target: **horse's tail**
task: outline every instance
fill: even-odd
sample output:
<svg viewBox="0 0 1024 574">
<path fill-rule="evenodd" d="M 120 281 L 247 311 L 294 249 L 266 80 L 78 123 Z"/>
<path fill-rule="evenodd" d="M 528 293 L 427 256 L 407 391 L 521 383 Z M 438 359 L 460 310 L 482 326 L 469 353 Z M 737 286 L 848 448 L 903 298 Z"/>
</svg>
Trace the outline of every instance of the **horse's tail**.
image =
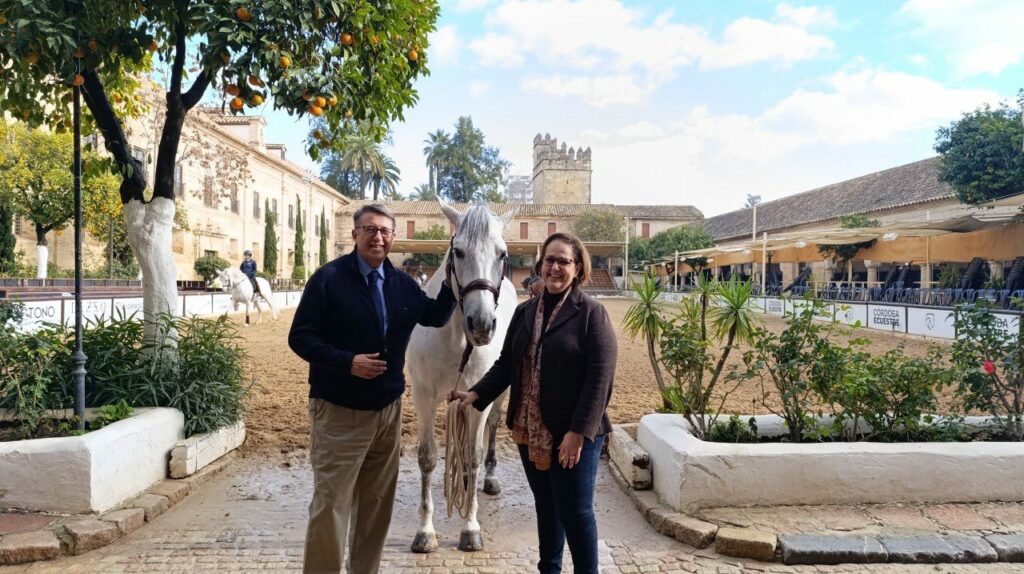
<svg viewBox="0 0 1024 574">
<path fill-rule="evenodd" d="M 267 303 L 271 310 L 272 316 L 275 321 L 279 319 L 279 314 L 276 306 L 273 301 L 273 296 L 268 296 L 261 291 L 261 296 Z"/>
</svg>

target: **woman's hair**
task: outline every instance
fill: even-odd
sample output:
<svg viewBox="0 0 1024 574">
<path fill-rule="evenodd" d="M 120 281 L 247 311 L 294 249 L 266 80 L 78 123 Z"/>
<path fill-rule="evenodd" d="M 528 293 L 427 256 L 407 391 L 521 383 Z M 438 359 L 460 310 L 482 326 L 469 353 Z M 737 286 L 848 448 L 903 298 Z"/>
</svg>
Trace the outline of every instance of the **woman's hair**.
<svg viewBox="0 0 1024 574">
<path fill-rule="evenodd" d="M 580 286 L 584 284 L 588 281 L 591 274 L 591 263 L 589 253 L 582 241 L 574 235 L 562 232 L 560 232 L 549 235 L 543 244 L 541 252 L 542 259 L 537 264 L 542 265 L 543 258 L 546 257 L 546 252 L 549 244 L 555 241 L 560 241 L 570 246 L 574 254 L 573 258 L 575 262 L 577 271 L 576 280 Z"/>
</svg>

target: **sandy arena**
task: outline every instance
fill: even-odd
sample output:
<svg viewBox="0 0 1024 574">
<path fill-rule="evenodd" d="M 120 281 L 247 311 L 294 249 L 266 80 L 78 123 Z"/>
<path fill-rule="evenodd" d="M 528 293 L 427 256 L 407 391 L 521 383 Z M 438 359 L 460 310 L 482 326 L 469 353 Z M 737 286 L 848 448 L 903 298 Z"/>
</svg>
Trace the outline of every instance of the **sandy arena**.
<svg viewBox="0 0 1024 574">
<path fill-rule="evenodd" d="M 262 325 L 240 329 L 250 356 L 250 371 L 256 377 L 257 383 L 248 400 L 249 411 L 247 417 L 248 438 L 243 451 L 247 454 L 285 452 L 308 447 L 309 427 L 306 408 L 308 388 L 306 380 L 307 365 L 287 348 L 287 334 L 295 311 L 285 311 L 277 323 L 266 317 Z M 621 331 L 620 323 L 632 300 L 615 298 L 602 300 L 620 333 L 617 377 L 608 413 L 613 422 L 632 422 L 655 410 L 661 404 L 644 344 L 641 340 L 633 341 Z M 909 355 L 924 355 L 930 345 L 942 344 L 932 340 L 885 334 L 877 331 L 860 330 L 856 335 L 872 339 L 868 351 L 881 354 L 902 344 Z M 759 404 L 760 388 L 756 382 L 748 382 L 731 395 L 724 408 L 725 412 L 762 413 L 767 411 Z M 415 441 L 416 423 L 408 391 L 405 396 L 403 435 L 408 442 Z M 782 330 L 783 322 L 777 318 L 767 317 L 764 324 L 773 331 Z M 730 363 L 741 364 L 739 353 L 733 352 Z M 440 427 L 444 417 L 438 417 Z"/>
</svg>

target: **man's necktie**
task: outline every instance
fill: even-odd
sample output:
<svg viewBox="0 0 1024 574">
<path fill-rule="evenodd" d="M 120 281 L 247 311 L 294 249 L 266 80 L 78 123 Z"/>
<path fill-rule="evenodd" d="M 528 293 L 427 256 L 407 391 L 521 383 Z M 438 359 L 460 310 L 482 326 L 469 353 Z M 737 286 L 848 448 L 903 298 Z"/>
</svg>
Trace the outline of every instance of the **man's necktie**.
<svg viewBox="0 0 1024 574">
<path fill-rule="evenodd" d="M 386 335 L 387 328 L 385 321 L 384 306 L 380 290 L 378 289 L 377 282 L 382 279 L 377 270 L 372 270 L 368 275 L 369 285 L 371 297 L 377 316 L 379 326 L 382 335 Z"/>
</svg>

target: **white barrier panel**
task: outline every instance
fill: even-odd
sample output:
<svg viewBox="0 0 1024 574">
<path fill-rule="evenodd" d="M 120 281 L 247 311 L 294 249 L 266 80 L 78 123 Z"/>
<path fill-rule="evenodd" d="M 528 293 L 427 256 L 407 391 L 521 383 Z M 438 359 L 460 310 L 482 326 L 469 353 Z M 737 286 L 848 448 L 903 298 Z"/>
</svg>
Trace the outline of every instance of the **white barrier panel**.
<svg viewBox="0 0 1024 574">
<path fill-rule="evenodd" d="M 212 296 L 203 294 L 205 295 L 197 295 L 185 296 L 184 311 L 184 315 L 209 315 L 213 313 Z"/>
<path fill-rule="evenodd" d="M 1018 333 L 1020 319 L 1020 315 L 1005 313 L 994 313 L 999 326 L 1007 333 L 1012 335 Z"/>
<path fill-rule="evenodd" d="M 296 306 L 298 305 L 302 295 L 302 291 L 290 291 L 286 293 L 287 297 L 287 306 Z"/>
<path fill-rule="evenodd" d="M 113 300 L 112 317 L 116 319 L 127 318 L 132 317 L 136 319 L 141 319 L 143 312 L 143 297 L 136 297 L 134 298 L 119 298 Z"/>
<path fill-rule="evenodd" d="M 83 299 L 83 324 L 86 325 L 94 324 L 100 320 L 109 320 L 112 316 L 112 299 Z M 69 300 L 64 300 L 64 323 L 69 326 L 74 326 L 75 320 L 75 301 L 71 299 Z"/>
<path fill-rule="evenodd" d="M 874 329 L 893 332 L 906 332 L 906 311 L 905 307 L 898 306 L 880 305 L 868 304 L 868 316 L 867 327 Z"/>
<path fill-rule="evenodd" d="M 231 295 L 224 293 L 212 295 L 212 314 L 219 315 L 232 312 L 233 310 L 233 306 L 231 302 Z"/>
<path fill-rule="evenodd" d="M 287 305 L 289 293 L 287 292 L 273 292 L 272 297 L 275 306 L 280 309 L 286 307 Z"/>
<path fill-rule="evenodd" d="M 846 325 L 855 325 L 866 326 L 867 322 L 867 305 L 854 303 L 844 303 L 840 302 L 835 304 L 835 320 Z"/>
<path fill-rule="evenodd" d="M 774 298 L 769 298 L 764 300 L 765 313 L 772 315 L 781 316 L 785 314 L 785 303 L 783 300 Z"/>
<path fill-rule="evenodd" d="M 955 339 L 954 315 L 952 311 L 937 309 L 911 307 L 907 309 L 907 330 L 909 334 L 950 339 Z"/>
<path fill-rule="evenodd" d="M 61 301 L 31 301 L 23 302 L 23 315 L 21 323 L 18 327 L 18 331 L 23 332 L 28 332 L 37 330 L 46 324 L 60 324 L 62 319 L 61 306 Z"/>
</svg>

